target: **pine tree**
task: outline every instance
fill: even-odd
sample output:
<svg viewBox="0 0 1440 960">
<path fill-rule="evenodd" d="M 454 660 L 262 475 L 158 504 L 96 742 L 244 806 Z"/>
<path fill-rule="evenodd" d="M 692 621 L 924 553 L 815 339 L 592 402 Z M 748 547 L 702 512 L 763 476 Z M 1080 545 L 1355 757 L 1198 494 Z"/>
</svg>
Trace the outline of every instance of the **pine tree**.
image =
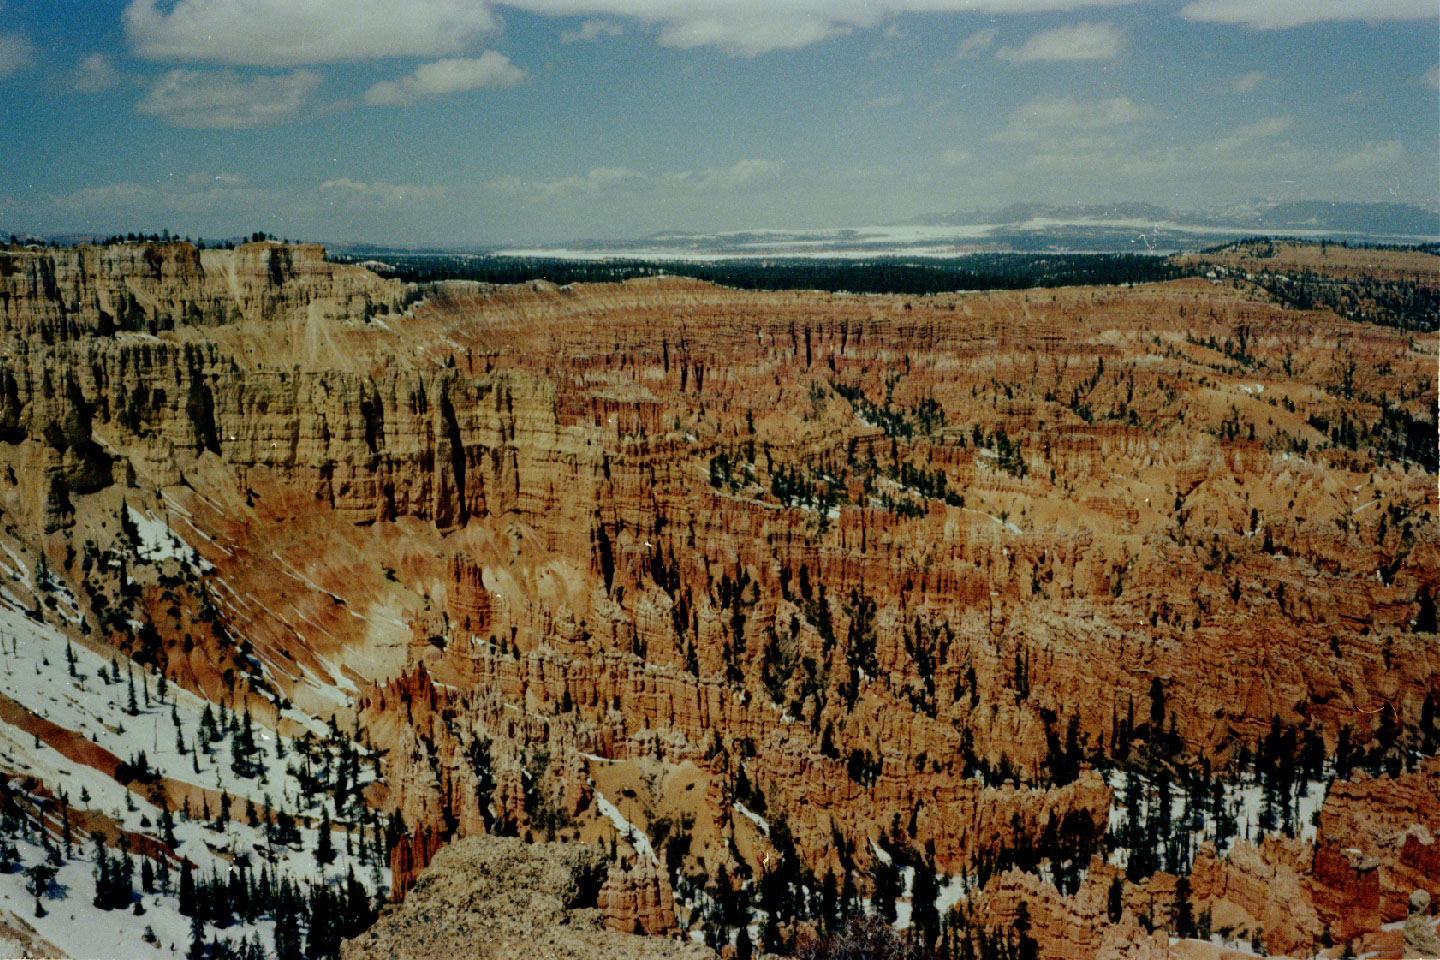
<svg viewBox="0 0 1440 960">
<path fill-rule="evenodd" d="M 331 823 L 327 807 L 322 812 L 322 816 L 316 850 L 316 861 L 324 866 L 333 862 L 336 855 L 332 845 Z"/>
<path fill-rule="evenodd" d="M 936 904 L 937 890 L 935 873 L 932 866 L 924 856 L 916 856 L 915 861 L 911 895 L 912 907 L 911 915 L 912 923 L 928 949 L 933 949 L 939 934 L 939 918 Z"/>
<path fill-rule="evenodd" d="M 186 956 L 187 960 L 206 960 L 207 952 L 204 934 L 204 922 L 198 913 L 193 913 L 191 917 L 190 930 L 190 944 Z"/>
<path fill-rule="evenodd" d="M 873 905 L 876 915 L 887 923 L 893 925 L 897 917 L 895 902 L 900 893 L 900 874 L 893 862 L 885 862 L 877 857 L 872 868 L 874 887 Z"/>
<path fill-rule="evenodd" d="M 1177 879 L 1175 890 L 1175 932 L 1177 936 L 1184 938 L 1192 937 L 1195 932 L 1195 928 L 1190 899 L 1190 885 L 1188 877 L 1182 876 Z"/>
<path fill-rule="evenodd" d="M 302 960 L 300 927 L 298 914 L 299 910 L 299 898 L 290 880 L 286 879 L 281 881 L 276 895 L 274 936 L 275 954 L 277 960 Z"/>
<path fill-rule="evenodd" d="M 94 861 L 95 885 L 95 894 L 92 902 L 95 907 L 102 909 L 110 909 L 107 905 L 107 895 L 112 883 L 110 859 L 101 839 L 97 833 L 94 839 L 95 846 Z"/>
<path fill-rule="evenodd" d="M 197 907 L 195 886 L 192 865 L 188 859 L 182 862 L 178 896 L 178 911 L 183 915 L 193 916 L 197 914 Z"/>
<path fill-rule="evenodd" d="M 752 960 L 753 954 L 753 947 L 747 926 L 741 926 L 737 935 L 735 945 L 735 954 L 736 960 Z"/>
</svg>

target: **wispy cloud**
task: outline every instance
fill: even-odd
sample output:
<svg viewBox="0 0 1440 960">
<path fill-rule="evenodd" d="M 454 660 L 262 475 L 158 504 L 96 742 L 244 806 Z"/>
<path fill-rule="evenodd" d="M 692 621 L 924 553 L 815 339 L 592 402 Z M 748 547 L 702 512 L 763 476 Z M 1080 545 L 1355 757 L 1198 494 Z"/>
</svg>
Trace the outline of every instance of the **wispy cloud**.
<svg viewBox="0 0 1440 960">
<path fill-rule="evenodd" d="M 944 169 L 954 169 L 967 165 L 971 159 L 971 154 L 963 150 L 951 148 L 942 151 L 937 160 L 937 165 Z"/>
<path fill-rule="evenodd" d="M 526 78 L 526 71 L 512 64 L 506 56 L 495 51 L 487 51 L 479 57 L 448 59 L 422 64 L 410 75 L 398 81 L 386 81 L 374 84 L 365 94 L 365 103 L 372 106 L 388 106 L 410 104 L 420 99 L 480 89 L 515 86 Z"/>
<path fill-rule="evenodd" d="M 32 44 L 24 34 L 16 32 L 0 33 L 0 77 L 5 77 L 27 68 L 34 63 L 34 52 Z"/>
<path fill-rule="evenodd" d="M 325 180 L 317 190 L 328 201 L 377 203 L 387 205 L 397 205 L 409 203 L 432 203 L 443 198 L 446 191 L 440 186 L 420 186 L 409 184 L 398 184 L 376 181 L 367 182 L 344 178 Z"/>
<path fill-rule="evenodd" d="M 1406 153 L 1403 143 L 1397 139 L 1384 141 L 1369 141 L 1344 153 L 1330 163 L 1333 170 L 1348 173 L 1361 172 L 1392 167 L 1399 164 L 1405 159 Z"/>
<path fill-rule="evenodd" d="M 541 179 L 512 176 L 496 178 L 482 185 L 485 192 L 519 199 L 526 203 L 547 203 L 581 195 L 594 200 L 627 196 L 642 188 L 651 195 L 664 190 L 670 195 L 710 195 L 756 188 L 778 180 L 787 166 L 782 161 L 751 157 L 727 166 L 690 170 L 672 171 L 656 175 L 636 171 L 628 167 L 596 167 L 581 175 Z"/>
<path fill-rule="evenodd" d="M 1420 77 L 1420 84 L 1433 90 L 1440 89 L 1440 69 L 1433 65 Z"/>
<path fill-rule="evenodd" d="M 113 65 L 107 55 L 99 53 L 92 53 L 79 61 L 72 72 L 73 88 L 82 93 L 99 93 L 121 84 L 122 76 Z"/>
<path fill-rule="evenodd" d="M 1015 63 L 1042 61 L 1100 61 L 1113 59 L 1119 54 L 1125 39 L 1124 31 L 1112 24 L 1100 23 L 1081 23 L 1032 34 L 1020 47 L 1001 47 L 996 54 L 997 58 Z"/>
<path fill-rule="evenodd" d="M 1225 136 L 1213 141 L 1207 145 L 1208 149 L 1220 153 L 1228 153 L 1257 141 L 1272 139 L 1290 130 L 1294 124 L 1293 118 L 1288 116 L 1278 116 L 1263 119 L 1259 121 L 1237 127 Z"/>
<path fill-rule="evenodd" d="M 623 26 L 617 22 L 601 19 L 587 19 L 578 29 L 562 31 L 560 39 L 562 43 L 591 42 L 603 36 L 621 36 L 624 32 Z"/>
<path fill-rule="evenodd" d="M 247 77 L 233 71 L 203 71 L 178 69 L 169 71 L 155 81 L 137 107 L 141 113 L 156 116 L 177 127 L 200 129 L 239 129 L 277 124 L 291 119 L 298 114 L 321 79 L 311 71 L 299 70 L 284 74 Z"/>
<path fill-rule="evenodd" d="M 1233 92 L 1241 94 L 1248 94 L 1257 89 L 1267 77 L 1263 72 L 1256 70 L 1236 76 L 1228 84 L 1229 89 Z"/>
<path fill-rule="evenodd" d="M 645 179 L 642 175 L 626 167 L 595 167 L 583 175 L 554 178 L 529 178 L 514 176 L 498 177 L 484 184 L 486 192 L 517 198 L 528 203 L 540 203 L 552 201 L 573 194 L 597 195 L 612 192 L 617 188 L 633 181 Z"/>
<path fill-rule="evenodd" d="M 1102 131 L 1131 126 L 1144 118 L 1147 110 L 1127 96 L 1088 101 L 1064 97 L 1043 97 L 1026 103 L 1015 111 L 1006 127 L 990 137 L 997 142 L 1026 143 L 1053 138 L 1058 134 L 1079 131 Z"/>
<path fill-rule="evenodd" d="M 1241 25 L 1256 29 L 1280 29 L 1331 21 L 1362 21 L 1369 22 L 1431 19 L 1437 17 L 1437 8 L 1433 0 L 1193 0 L 1182 8 L 1181 15 L 1190 20 Z"/>
<path fill-rule="evenodd" d="M 956 44 L 955 59 L 961 60 L 974 58 L 989 50 L 995 42 L 998 36 L 998 30 L 994 28 L 985 28 L 974 32 L 963 38 Z"/>
<path fill-rule="evenodd" d="M 785 168 L 785 162 L 765 159 L 744 159 L 729 166 L 668 174 L 664 179 L 672 183 L 683 183 L 705 190 L 732 191 L 778 178 Z"/>
</svg>

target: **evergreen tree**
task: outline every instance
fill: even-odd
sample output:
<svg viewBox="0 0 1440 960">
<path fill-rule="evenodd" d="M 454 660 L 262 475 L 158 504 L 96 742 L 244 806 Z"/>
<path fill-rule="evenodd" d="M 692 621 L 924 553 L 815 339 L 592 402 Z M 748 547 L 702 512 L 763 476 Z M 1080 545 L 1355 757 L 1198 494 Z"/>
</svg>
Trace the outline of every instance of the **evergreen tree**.
<svg viewBox="0 0 1440 960">
<path fill-rule="evenodd" d="M 1175 890 L 1175 932 L 1177 936 L 1184 938 L 1194 937 L 1195 928 L 1190 897 L 1190 885 L 1188 877 L 1182 876 L 1177 879 Z"/>
<path fill-rule="evenodd" d="M 178 895 L 178 910 L 182 915 L 193 916 L 198 913 L 197 909 L 195 885 L 192 866 L 189 859 L 182 861 Z"/>
<path fill-rule="evenodd" d="M 913 879 L 911 887 L 912 916 L 912 924 L 927 948 L 933 948 L 939 936 L 939 917 L 936 904 L 937 892 L 936 878 L 933 867 L 923 855 L 915 858 Z"/>
<path fill-rule="evenodd" d="M 893 861 L 887 863 L 877 857 L 872 867 L 872 876 L 874 885 L 873 908 L 879 918 L 892 925 L 896 920 L 895 902 L 901 891 L 901 879 L 899 871 Z"/>
<path fill-rule="evenodd" d="M 1120 922 L 1123 914 L 1123 884 L 1120 876 L 1116 875 L 1112 880 L 1108 889 L 1107 900 L 1107 913 L 1109 921 L 1113 924 Z"/>
<path fill-rule="evenodd" d="M 206 960 L 207 952 L 204 934 L 204 923 L 199 913 L 191 914 L 190 931 L 190 944 L 186 956 L 186 960 Z"/>
<path fill-rule="evenodd" d="M 735 954 L 736 960 L 752 960 L 753 954 L 753 945 L 748 931 L 748 927 L 742 925 L 738 932 L 735 943 Z"/>
<path fill-rule="evenodd" d="M 328 865 L 335 860 L 336 854 L 332 845 L 332 837 L 331 822 L 327 807 L 322 812 L 322 817 L 316 849 L 316 861 L 322 865 Z"/>
</svg>

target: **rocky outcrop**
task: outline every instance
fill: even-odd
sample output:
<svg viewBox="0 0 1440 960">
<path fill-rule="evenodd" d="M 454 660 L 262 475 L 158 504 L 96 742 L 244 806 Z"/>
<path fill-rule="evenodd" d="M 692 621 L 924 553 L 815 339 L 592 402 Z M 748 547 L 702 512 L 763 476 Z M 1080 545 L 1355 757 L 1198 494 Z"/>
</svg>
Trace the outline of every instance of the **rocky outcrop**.
<svg viewBox="0 0 1440 960">
<path fill-rule="evenodd" d="M 598 848 L 578 844 L 528 843 L 512 838 L 470 837 L 448 845 L 420 875 L 402 904 L 388 909 L 370 931 L 342 945 L 343 960 L 452 960 L 458 956 L 492 960 L 532 958 L 574 958 L 578 960 L 687 958 L 699 960 L 714 954 L 694 944 L 609 930 L 596 903 L 606 877 L 606 865 Z"/>
<path fill-rule="evenodd" d="M 1412 957 L 1432 958 L 1440 957 L 1440 936 L 1429 914 L 1431 898 L 1425 890 L 1417 890 L 1411 893 L 1408 903 L 1408 912 L 1404 927 L 1405 949 L 1406 955 Z"/>
<path fill-rule="evenodd" d="M 1308 873 L 1310 868 L 1308 847 L 1297 842 L 1271 838 L 1256 846 L 1240 840 L 1223 858 L 1217 855 L 1213 845 L 1206 844 L 1197 855 L 1190 874 L 1192 912 L 1208 911 L 1212 931 L 1229 931 L 1237 940 L 1259 935 L 1272 955 L 1299 955 L 1311 953 L 1322 940 L 1327 927 L 1315 909 Z M 1352 922 L 1367 930 L 1365 916 L 1355 915 Z"/>
<path fill-rule="evenodd" d="M 1316 882 L 1323 888 L 1319 898 L 1336 925 L 1361 929 L 1372 928 L 1382 922 L 1396 922 L 1406 917 L 1411 891 L 1418 889 L 1440 898 L 1440 775 L 1440 756 L 1425 759 L 1415 771 L 1397 776 L 1371 777 L 1361 772 L 1352 780 L 1334 782 L 1320 811 L 1314 873 Z"/>
<path fill-rule="evenodd" d="M 608 929 L 647 935 L 669 935 L 676 931 L 674 895 L 666 870 L 645 858 L 638 858 L 631 865 L 613 863 L 597 896 L 597 905 Z"/>
<path fill-rule="evenodd" d="M 1169 939 L 1164 933 L 1147 934 L 1133 913 L 1125 913 L 1118 923 L 1110 923 L 1107 912 L 1108 872 L 1103 869 L 1090 876 L 1073 897 L 1063 897 L 1049 884 L 1033 875 L 1010 870 L 988 882 L 970 915 L 970 922 L 992 932 L 999 937 L 1014 940 L 1019 932 L 1017 923 L 1023 911 L 1026 921 L 1026 935 L 1033 939 L 1037 955 L 1052 960 L 1080 960 L 1092 958 L 1140 960 L 1169 956 Z"/>
</svg>

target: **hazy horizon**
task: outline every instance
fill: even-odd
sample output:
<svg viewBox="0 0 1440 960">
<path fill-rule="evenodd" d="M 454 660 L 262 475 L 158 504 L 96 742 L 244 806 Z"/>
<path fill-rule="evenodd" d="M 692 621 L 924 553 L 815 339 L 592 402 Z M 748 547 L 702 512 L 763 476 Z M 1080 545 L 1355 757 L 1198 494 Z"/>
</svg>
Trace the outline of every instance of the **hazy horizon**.
<svg viewBox="0 0 1440 960">
<path fill-rule="evenodd" d="M 789 3 L 723 3 L 718 0 L 442 0 L 428 4 L 366 0 L 274 4 L 261 0 L 134 0 L 59 7 L 36 0 L 11 0 L 0 7 L 0 88 L 12 154 L 0 181 L 0 231 L 46 234 L 169 230 L 178 235 L 227 236 L 250 232 L 373 243 L 491 245 L 647 236 L 655 233 L 860 226 L 1015 203 L 1153 203 L 1181 211 L 1269 199 L 1408 203 L 1433 208 L 1440 197 L 1436 128 L 1436 5 L 1428 0 L 1304 3 L 1287 0 L 1194 0 L 1177 4 L 1115 0 L 801 0 Z"/>
</svg>

